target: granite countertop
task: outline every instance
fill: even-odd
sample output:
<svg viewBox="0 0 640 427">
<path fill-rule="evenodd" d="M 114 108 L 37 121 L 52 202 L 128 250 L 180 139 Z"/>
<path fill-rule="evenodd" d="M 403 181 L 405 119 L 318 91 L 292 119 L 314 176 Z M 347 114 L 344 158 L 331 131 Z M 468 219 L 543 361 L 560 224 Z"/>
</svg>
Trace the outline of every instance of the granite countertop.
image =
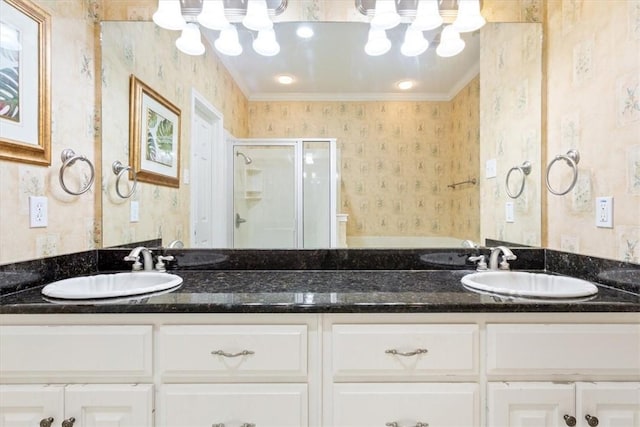
<svg viewBox="0 0 640 427">
<path fill-rule="evenodd" d="M 640 295 L 621 290 L 598 283 L 599 293 L 591 299 L 553 301 L 530 299 L 520 299 L 481 294 L 465 289 L 460 282 L 460 277 L 473 271 L 464 269 L 452 270 L 205 270 L 178 270 L 171 271 L 185 280 L 178 289 L 168 293 L 142 296 L 130 298 L 72 302 L 65 301 L 53 302 L 45 300 L 41 293 L 41 285 L 0 296 L 0 314 L 93 313 L 367 313 L 505 312 L 640 312 Z"/>
</svg>

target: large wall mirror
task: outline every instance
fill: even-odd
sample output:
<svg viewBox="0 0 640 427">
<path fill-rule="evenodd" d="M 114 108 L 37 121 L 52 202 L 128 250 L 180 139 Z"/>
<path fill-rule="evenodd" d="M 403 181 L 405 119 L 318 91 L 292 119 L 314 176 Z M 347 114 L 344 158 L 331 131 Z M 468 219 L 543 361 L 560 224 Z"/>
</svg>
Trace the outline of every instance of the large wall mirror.
<svg viewBox="0 0 640 427">
<path fill-rule="evenodd" d="M 363 51 L 368 26 L 363 23 L 313 23 L 317 40 L 327 39 L 328 46 L 295 38 L 296 23 L 276 23 L 282 56 L 260 57 L 247 48 L 239 58 L 220 58 L 208 41 L 204 56 L 192 57 L 178 51 L 174 44 L 178 34 L 160 29 L 151 22 L 102 22 L 102 170 L 103 246 L 110 247 L 161 238 L 164 245 L 178 239 L 191 246 L 192 195 L 192 139 L 199 130 L 193 100 L 194 90 L 223 117 L 226 145 L 233 139 L 336 138 L 338 187 L 336 197 L 337 211 L 347 221 L 341 224 L 349 247 L 397 247 L 442 245 L 459 246 L 466 239 L 481 243 L 488 238 L 535 246 L 541 245 L 540 162 L 541 106 L 541 25 L 533 23 L 489 23 L 479 31 L 465 35 L 466 49 L 459 57 L 437 58 L 432 48 L 419 57 L 404 59 L 392 52 L 367 63 L 348 50 Z M 133 182 L 125 171 L 116 189 L 115 160 L 130 165 L 130 75 L 134 75 L 181 111 L 179 188 L 138 181 L 135 192 L 128 198 Z M 276 73 L 305 73 L 312 78 L 305 88 L 272 84 Z M 371 77 L 401 76 L 415 81 L 415 91 L 403 93 Z M 223 172 L 228 183 L 233 182 L 234 166 L 247 167 L 245 158 L 228 149 Z M 296 71 L 277 61 L 291 53 L 297 54 Z M 401 35 L 390 34 L 394 50 L 399 50 Z M 254 176 L 261 172 L 258 157 L 251 165 Z M 527 160 L 532 168 L 526 175 L 519 167 Z M 235 227 L 232 215 L 223 214 L 228 227 Z M 243 156 L 260 155 L 246 146 Z M 437 34 L 431 35 L 432 46 L 437 44 Z M 213 41 L 213 35 L 205 33 L 203 38 Z M 333 54 L 335 58 L 315 60 Z"/>
</svg>

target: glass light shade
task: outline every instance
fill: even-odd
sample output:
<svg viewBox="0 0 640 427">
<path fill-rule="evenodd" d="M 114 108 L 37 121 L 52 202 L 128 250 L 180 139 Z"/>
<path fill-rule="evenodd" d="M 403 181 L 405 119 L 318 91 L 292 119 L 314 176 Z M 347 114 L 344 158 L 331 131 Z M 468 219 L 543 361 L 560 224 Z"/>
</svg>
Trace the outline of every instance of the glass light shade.
<svg viewBox="0 0 640 427">
<path fill-rule="evenodd" d="M 242 21 L 243 25 L 250 30 L 259 31 L 270 29 L 273 27 L 273 23 L 269 17 L 266 0 L 248 0 L 247 8 L 247 12 Z"/>
<path fill-rule="evenodd" d="M 263 56 L 272 56 L 277 55 L 280 51 L 280 46 L 276 39 L 275 31 L 272 28 L 267 30 L 263 30 L 258 32 L 258 37 L 254 40 L 252 45 L 254 50 L 259 54 Z"/>
<path fill-rule="evenodd" d="M 423 31 L 427 31 L 435 29 L 441 26 L 443 22 L 443 18 L 440 14 L 438 4 L 438 0 L 418 0 L 418 4 L 415 18 L 412 24 L 416 29 Z"/>
<path fill-rule="evenodd" d="M 399 24 L 401 19 L 397 11 L 395 0 L 376 0 L 375 5 L 374 17 L 371 21 L 371 27 L 374 28 L 384 30 L 391 29 Z"/>
<path fill-rule="evenodd" d="M 385 30 L 374 28 L 370 28 L 367 43 L 364 49 L 366 53 L 370 56 L 379 56 L 384 54 L 388 52 L 391 47 L 391 41 L 387 38 Z"/>
<path fill-rule="evenodd" d="M 230 24 L 230 25 L 221 30 L 219 37 L 214 43 L 215 48 L 221 53 L 225 55 L 232 56 L 237 56 L 241 54 L 243 49 L 239 42 L 237 29 L 234 25 Z"/>
<path fill-rule="evenodd" d="M 1 22 L 0 23 L 0 46 L 1 48 L 13 51 L 18 51 L 22 50 L 22 46 L 19 38 L 18 31 Z"/>
<path fill-rule="evenodd" d="M 179 0 L 158 0 L 158 10 L 154 13 L 152 18 L 154 23 L 162 28 L 170 30 L 182 30 L 186 24 L 186 23 L 182 15 L 182 12 Z"/>
<path fill-rule="evenodd" d="M 401 47 L 401 53 L 406 56 L 410 57 L 419 55 L 425 52 L 429 46 L 429 42 L 425 39 L 421 30 L 417 29 L 411 24 L 407 29 L 405 35 L 404 41 Z"/>
<path fill-rule="evenodd" d="M 183 29 L 180 37 L 175 42 L 177 48 L 181 51 L 186 54 L 195 56 L 204 54 L 205 50 L 205 46 L 201 41 L 201 36 L 199 28 L 195 23 L 187 23 Z"/>
<path fill-rule="evenodd" d="M 436 50 L 437 54 L 442 57 L 450 57 L 454 56 L 458 54 L 463 50 L 465 46 L 465 42 L 461 38 L 459 33 L 455 29 L 452 25 L 447 25 L 443 30 L 441 34 L 440 43 Z"/>
<path fill-rule="evenodd" d="M 460 33 L 465 32 L 471 32 L 479 29 L 487 23 L 480 13 L 480 7 L 479 0 L 458 0 L 458 13 L 453 25 L 456 30 Z"/>
<path fill-rule="evenodd" d="M 204 0 L 201 13 L 197 17 L 198 22 L 205 27 L 214 30 L 221 30 L 230 24 L 226 17 L 224 11 L 224 4 L 222 0 Z"/>
</svg>

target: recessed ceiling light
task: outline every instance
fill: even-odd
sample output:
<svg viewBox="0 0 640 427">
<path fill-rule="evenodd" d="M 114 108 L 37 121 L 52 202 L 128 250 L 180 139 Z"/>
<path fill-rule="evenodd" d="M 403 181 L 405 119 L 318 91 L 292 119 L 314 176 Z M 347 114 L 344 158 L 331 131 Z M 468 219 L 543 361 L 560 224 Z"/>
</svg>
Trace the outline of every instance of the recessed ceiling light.
<svg viewBox="0 0 640 427">
<path fill-rule="evenodd" d="M 277 80 L 280 84 L 287 85 L 292 84 L 294 80 L 293 77 L 286 75 L 279 75 L 281 76 L 277 76 Z"/>
<path fill-rule="evenodd" d="M 312 28 L 308 26 L 301 26 L 297 28 L 296 33 L 300 38 L 311 38 L 314 34 L 314 32 Z"/>
<path fill-rule="evenodd" d="M 402 90 L 407 90 L 411 89 L 414 85 L 414 82 L 410 80 L 404 80 L 397 83 L 397 87 Z"/>
</svg>

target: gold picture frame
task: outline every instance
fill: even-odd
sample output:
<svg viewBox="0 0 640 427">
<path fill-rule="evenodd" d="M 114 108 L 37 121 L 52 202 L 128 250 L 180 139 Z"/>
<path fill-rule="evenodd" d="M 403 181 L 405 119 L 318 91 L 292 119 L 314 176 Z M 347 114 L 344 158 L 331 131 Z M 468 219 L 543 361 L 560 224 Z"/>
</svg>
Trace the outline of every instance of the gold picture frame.
<svg viewBox="0 0 640 427">
<path fill-rule="evenodd" d="M 178 188 L 180 173 L 180 149 L 181 115 L 180 109 L 132 74 L 130 78 L 129 144 L 130 160 L 133 170 L 130 174 L 131 180 L 135 172 L 138 181 Z"/>
<path fill-rule="evenodd" d="M 5 36 L 4 41 L 0 48 L 0 159 L 46 166 L 51 165 L 51 134 L 50 37 L 51 19 L 49 14 L 29 0 L 0 0 L 0 28 Z"/>
</svg>

